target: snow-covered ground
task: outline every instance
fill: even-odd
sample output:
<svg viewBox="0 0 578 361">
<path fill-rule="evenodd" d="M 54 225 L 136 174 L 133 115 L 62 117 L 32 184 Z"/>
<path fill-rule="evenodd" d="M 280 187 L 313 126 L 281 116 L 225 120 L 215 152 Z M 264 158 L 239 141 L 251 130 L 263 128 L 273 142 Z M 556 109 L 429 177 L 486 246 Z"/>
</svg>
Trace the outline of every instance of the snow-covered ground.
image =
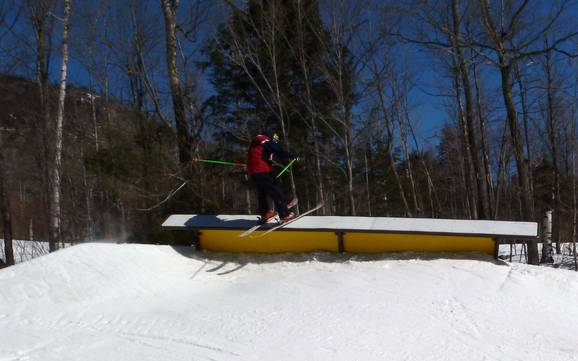
<svg viewBox="0 0 578 361">
<path fill-rule="evenodd" d="M 393 360 L 578 360 L 578 272 L 496 262 L 483 255 L 453 256 L 409 254 L 382 256 L 352 256 L 331 254 L 259 256 L 194 253 L 188 248 L 127 244 L 86 244 L 70 247 L 0 271 L 0 361 L 23 360 L 59 361 L 70 360 Z"/>
<path fill-rule="evenodd" d="M 572 270 L 576 270 L 576 262 L 574 258 L 574 245 L 571 243 L 561 243 L 560 248 L 560 253 L 556 253 L 554 249 L 553 250 L 552 258 L 554 262 L 551 264 L 546 264 L 543 266 Z M 522 243 L 512 244 L 502 243 L 499 248 L 499 255 L 501 259 L 514 263 L 527 263 L 527 252 L 526 245 Z M 538 251 L 541 258 L 542 252 L 542 244 L 538 242 Z M 555 249 L 556 244 L 552 244 Z"/>
</svg>

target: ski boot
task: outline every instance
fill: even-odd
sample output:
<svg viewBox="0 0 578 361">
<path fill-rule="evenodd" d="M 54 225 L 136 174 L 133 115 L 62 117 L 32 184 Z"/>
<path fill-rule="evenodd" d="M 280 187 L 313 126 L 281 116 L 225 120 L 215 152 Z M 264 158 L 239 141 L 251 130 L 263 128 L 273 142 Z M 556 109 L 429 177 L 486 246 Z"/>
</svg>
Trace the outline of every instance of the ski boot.
<svg viewBox="0 0 578 361">
<path fill-rule="evenodd" d="M 289 212 L 289 214 L 281 219 L 281 223 L 285 223 L 295 218 L 296 216 L 295 212 Z"/>
<path fill-rule="evenodd" d="M 260 223 L 265 223 L 276 216 L 277 214 L 277 212 L 273 210 L 268 210 L 266 213 L 261 215 Z"/>
</svg>

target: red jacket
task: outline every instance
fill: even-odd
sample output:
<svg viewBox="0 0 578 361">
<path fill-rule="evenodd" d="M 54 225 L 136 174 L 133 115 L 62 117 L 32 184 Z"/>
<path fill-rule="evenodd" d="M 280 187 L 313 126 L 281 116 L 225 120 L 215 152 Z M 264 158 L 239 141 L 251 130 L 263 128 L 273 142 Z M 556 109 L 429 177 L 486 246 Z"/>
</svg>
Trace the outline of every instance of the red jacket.
<svg viewBox="0 0 578 361">
<path fill-rule="evenodd" d="M 281 161 L 287 160 L 291 158 L 291 155 L 278 145 L 279 144 L 265 134 L 258 134 L 252 142 L 248 152 L 247 167 L 248 174 L 261 173 L 270 173 L 274 155 Z"/>
</svg>

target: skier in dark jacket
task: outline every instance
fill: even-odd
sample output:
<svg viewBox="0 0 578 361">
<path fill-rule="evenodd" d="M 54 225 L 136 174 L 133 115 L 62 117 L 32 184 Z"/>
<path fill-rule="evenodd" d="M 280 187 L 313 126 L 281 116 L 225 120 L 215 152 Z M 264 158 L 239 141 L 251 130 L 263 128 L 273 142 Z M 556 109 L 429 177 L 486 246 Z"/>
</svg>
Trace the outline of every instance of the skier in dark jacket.
<svg viewBox="0 0 578 361">
<path fill-rule="evenodd" d="M 276 133 L 272 131 L 267 131 L 257 135 L 253 140 L 248 151 L 247 170 L 250 177 L 257 187 L 259 212 L 262 223 L 272 218 L 278 213 L 282 222 L 285 222 L 295 217 L 295 213 L 289 211 L 278 180 L 271 168 L 273 161 L 280 162 L 284 162 L 292 159 L 291 154 L 284 149 L 279 143 L 279 139 Z M 271 198 L 275 204 L 276 212 L 269 207 L 268 198 Z"/>
</svg>

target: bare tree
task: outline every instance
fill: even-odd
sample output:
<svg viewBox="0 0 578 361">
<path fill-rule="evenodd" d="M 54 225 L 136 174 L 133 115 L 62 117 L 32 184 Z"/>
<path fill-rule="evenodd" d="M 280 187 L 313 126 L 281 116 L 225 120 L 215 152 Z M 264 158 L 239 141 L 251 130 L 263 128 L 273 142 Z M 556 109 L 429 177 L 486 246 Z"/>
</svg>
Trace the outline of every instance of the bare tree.
<svg viewBox="0 0 578 361">
<path fill-rule="evenodd" d="M 374 84 L 378 97 L 378 108 L 384 120 L 387 137 L 386 140 L 386 150 L 389 167 L 394 176 L 399 193 L 407 216 L 412 216 L 411 208 L 407 199 L 408 198 L 404 189 L 402 180 L 396 165 L 393 153 L 393 148 L 395 140 L 394 126 L 394 121 L 387 98 L 386 91 L 385 78 L 386 74 L 383 68 L 378 67 L 376 63 L 372 62 L 370 68 L 373 75 L 372 83 Z"/>
<path fill-rule="evenodd" d="M 355 134 L 354 128 L 357 120 L 354 104 L 365 94 L 356 87 L 362 83 L 363 74 L 371 60 L 377 54 L 378 44 L 382 39 L 379 28 L 372 28 L 372 23 L 364 15 L 373 11 L 370 2 L 351 2 L 344 0 L 333 0 L 326 3 L 325 13 L 328 38 L 317 35 L 322 42 L 326 58 L 319 68 L 328 81 L 329 89 L 336 101 L 336 105 L 327 119 L 322 119 L 324 125 L 328 127 L 342 145 L 345 165 L 346 192 L 348 199 L 350 214 L 355 215 L 356 211 L 354 186 Z"/>
<path fill-rule="evenodd" d="M 37 149 L 36 160 L 38 169 L 43 176 L 42 178 L 44 193 L 42 191 L 48 231 L 47 235 L 49 244 L 54 245 L 56 241 L 52 238 L 54 234 L 51 229 L 52 223 L 50 218 L 51 210 L 51 203 L 50 196 L 52 193 L 51 177 L 49 165 L 51 161 L 52 148 L 50 144 L 51 135 L 53 130 L 50 126 L 49 76 L 50 57 L 52 49 L 52 32 L 54 19 L 51 15 L 54 7 L 54 0 L 27 0 L 28 19 L 32 27 L 34 33 L 35 43 L 28 45 L 34 48 L 36 81 L 38 92 L 39 107 L 37 127 L 34 127 L 35 135 L 40 145 Z"/>
<path fill-rule="evenodd" d="M 551 153 L 553 173 L 553 186 L 552 193 L 553 207 L 550 222 L 554 225 L 551 236 L 550 241 L 554 240 L 559 248 L 560 238 L 560 220 L 561 216 L 560 197 L 560 181 L 559 158 L 558 129 L 558 120 L 559 114 L 555 110 L 555 86 L 554 82 L 552 52 L 548 51 L 545 55 L 544 70 L 546 74 L 546 126 L 548 137 L 547 137 Z M 553 263 L 551 243 L 543 243 L 541 263 Z"/>
<path fill-rule="evenodd" d="M 407 75 L 396 76 L 396 74 L 391 74 L 391 87 L 393 116 L 397 119 L 398 127 L 402 146 L 404 162 L 405 163 L 407 178 L 409 178 L 410 184 L 410 192 L 413 204 L 413 208 L 417 214 L 421 214 L 422 211 L 421 202 L 417 199 L 420 198 L 416 187 L 416 183 L 414 175 L 414 168 L 412 158 L 411 160 L 408 139 L 408 132 L 406 128 L 410 127 L 411 122 L 408 109 L 407 101 L 409 89 L 405 89 L 409 86 L 410 81 Z M 396 71 L 393 73 L 402 73 L 402 71 Z"/>
<path fill-rule="evenodd" d="M 356 215 L 353 188 L 353 132 L 352 123 L 353 89 L 348 80 L 354 78 L 355 66 L 355 61 L 351 56 L 350 52 L 355 30 L 355 21 L 359 15 L 359 8 L 349 8 L 347 2 L 342 0 L 337 0 L 330 3 L 329 14 L 330 19 L 328 27 L 332 44 L 325 44 L 328 59 L 327 66 L 322 65 L 324 72 L 328 79 L 337 101 L 338 106 L 332 117 L 342 128 L 337 134 L 343 143 L 345 155 L 347 191 L 350 214 Z"/>
<path fill-rule="evenodd" d="M 492 220 L 494 213 L 494 205 L 493 201 L 494 197 L 494 184 L 492 176 L 492 167 L 490 157 L 490 148 L 486 115 L 486 111 L 482 103 L 482 88 L 478 76 L 478 72 L 475 60 L 472 64 L 472 72 L 474 77 L 474 81 L 476 96 L 476 109 L 478 114 L 480 134 L 480 150 L 482 154 L 482 161 L 484 169 L 487 196 L 488 217 Z"/>
<path fill-rule="evenodd" d="M 529 98 L 529 86 L 526 73 L 527 71 L 526 66 L 522 67 L 517 62 L 514 67 L 514 73 L 515 81 L 517 84 L 520 101 L 523 129 L 526 151 L 527 162 L 530 167 L 532 167 L 534 163 L 532 148 L 532 144 L 530 136 L 530 126 L 531 120 Z M 534 194 L 534 188 L 532 172 L 528 172 L 531 193 Z M 534 199 L 532 199 L 532 209 L 535 209 Z"/>
<path fill-rule="evenodd" d="M 481 166 L 479 151 L 477 132 L 474 123 L 475 113 L 473 91 L 471 83 L 467 61 L 463 48 L 462 39 L 462 28 L 464 20 L 460 10 L 460 5 L 458 0 L 452 0 L 451 4 L 452 24 L 452 34 L 451 39 L 453 46 L 453 50 L 461 80 L 465 97 L 465 126 L 463 127 L 464 139 L 469 156 L 468 159 L 474 169 L 470 172 L 474 175 L 477 192 L 477 200 L 478 204 L 476 218 L 485 219 L 489 217 L 489 203 L 485 173 L 485 168 Z"/>
<path fill-rule="evenodd" d="M 190 163 L 191 157 L 192 140 L 190 134 L 185 111 L 185 103 L 182 88 L 177 56 L 178 41 L 177 26 L 177 16 L 180 0 L 160 0 L 163 11 L 165 23 L 166 47 L 166 60 L 172 99 L 175 124 L 177 132 L 179 155 L 179 159 L 182 164 Z"/>
<path fill-rule="evenodd" d="M 288 46 L 293 50 L 293 56 L 297 59 L 303 80 L 305 93 L 300 95 L 304 100 L 304 102 L 311 117 L 303 117 L 311 130 L 313 145 L 313 152 L 315 167 L 317 186 L 317 203 L 325 203 L 325 191 L 324 178 L 322 172 L 322 159 L 319 135 L 319 121 L 317 114 L 319 113 L 314 104 L 312 91 L 313 85 L 313 80 L 312 78 L 316 62 L 320 59 L 312 59 L 307 52 L 305 45 L 305 37 L 308 29 L 315 29 L 315 25 L 311 26 L 311 20 L 307 19 L 305 5 L 302 1 L 298 1 L 295 6 L 297 11 L 297 45 L 288 40 Z M 326 214 L 328 207 L 324 207 L 319 211 L 323 214 Z"/>
<path fill-rule="evenodd" d="M 51 219 L 52 242 L 50 242 L 50 252 L 55 251 L 58 247 L 57 242 L 62 240 L 61 224 L 62 226 L 61 195 L 62 154 L 63 142 L 63 134 L 64 112 L 66 93 L 66 84 L 68 72 L 69 50 L 69 30 L 71 6 L 72 0 L 64 0 L 64 13 L 62 21 L 63 30 L 62 35 L 62 61 L 60 73 L 60 81 L 58 97 L 58 104 L 56 120 L 55 150 L 54 155 L 54 161 L 52 171 L 52 187 L 50 213 Z"/>
<path fill-rule="evenodd" d="M 474 88 L 472 84 L 470 70 L 471 61 L 466 54 L 466 50 L 470 44 L 465 41 L 464 31 L 469 29 L 471 20 L 469 14 L 463 14 L 462 7 L 467 7 L 467 2 L 463 3 L 458 0 L 451 0 L 439 2 L 427 0 L 417 0 L 404 7 L 404 12 L 409 15 L 413 22 L 412 35 L 397 33 L 393 33 L 407 42 L 420 45 L 432 50 L 437 54 L 451 71 L 452 76 L 453 90 L 456 101 L 458 123 L 461 134 L 464 160 L 463 165 L 470 217 L 485 219 L 490 217 L 490 202 L 488 194 L 490 178 L 486 176 L 487 170 L 480 155 L 480 147 L 479 132 L 475 122 L 475 110 Z"/>
<path fill-rule="evenodd" d="M 521 205 L 522 217 L 527 220 L 534 219 L 534 211 L 532 205 L 532 195 L 530 185 L 530 172 L 524 151 L 517 111 L 514 99 L 512 76 L 515 66 L 520 60 L 546 53 L 558 49 L 563 44 L 575 38 L 578 34 L 577 30 L 562 31 L 547 47 L 537 47 L 536 43 L 544 34 L 560 24 L 563 15 L 570 3 L 569 1 L 564 1 L 557 8 L 553 5 L 547 19 L 543 21 L 543 26 L 537 26 L 532 22 L 526 21 L 528 16 L 533 14 L 536 9 L 530 6 L 530 0 L 509 3 L 505 6 L 492 6 L 489 0 L 479 0 L 480 22 L 487 36 L 487 41 L 475 39 L 470 40 L 473 49 L 497 67 L 500 71 L 502 91 L 517 169 L 519 186 L 521 190 Z M 530 241 L 528 245 L 529 264 L 539 264 L 539 259 L 536 241 Z M 496 57 L 491 56 L 488 52 L 492 52 Z"/>
<path fill-rule="evenodd" d="M 105 40 L 108 29 L 107 30 L 110 5 L 109 1 L 101 1 L 96 4 L 86 2 L 77 4 L 76 16 L 71 18 L 72 26 L 77 28 L 76 36 L 71 39 L 71 56 L 83 64 L 87 71 L 88 79 L 88 92 L 83 95 L 81 102 L 89 104 L 92 133 L 87 131 L 86 136 L 92 138 L 90 142 L 82 143 L 80 153 L 84 155 L 93 151 L 98 152 L 100 148 L 100 141 L 99 137 L 101 124 L 103 123 L 102 114 L 97 114 L 98 103 L 104 98 L 107 105 L 107 98 L 106 94 L 108 73 L 107 65 L 108 51 Z M 89 171 L 85 161 L 82 168 L 82 178 L 85 195 L 84 199 L 86 214 L 86 227 L 85 232 L 87 239 L 91 240 L 95 238 L 96 229 L 95 224 L 97 217 L 94 199 L 97 181 L 95 176 Z M 76 26 L 75 19 L 80 26 Z M 98 90 L 100 87 L 100 95 Z"/>
</svg>

